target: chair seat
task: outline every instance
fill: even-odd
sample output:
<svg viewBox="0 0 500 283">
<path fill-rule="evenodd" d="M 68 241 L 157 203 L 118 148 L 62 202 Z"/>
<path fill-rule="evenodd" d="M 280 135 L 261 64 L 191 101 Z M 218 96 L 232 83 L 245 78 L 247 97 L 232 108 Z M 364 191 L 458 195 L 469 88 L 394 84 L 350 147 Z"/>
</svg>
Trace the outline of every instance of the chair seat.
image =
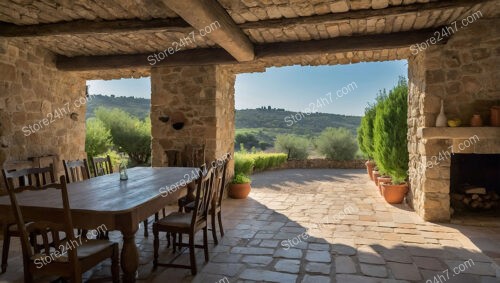
<svg viewBox="0 0 500 283">
<path fill-rule="evenodd" d="M 82 243 L 80 246 L 76 246 L 79 244 L 79 239 L 77 239 L 75 245 L 77 249 L 77 255 L 79 259 L 84 259 L 100 252 L 114 245 L 115 243 L 111 241 L 105 240 L 88 240 L 82 239 Z M 51 255 L 41 254 L 37 254 L 32 256 L 31 258 L 34 262 L 37 259 L 41 260 L 47 256 L 51 256 L 53 261 L 58 262 L 68 262 L 67 253 L 66 253 L 57 257 L 54 251 Z M 61 245 L 67 245 L 72 246 L 67 242 L 62 242 Z M 67 248 L 64 248 L 65 252 L 67 252 Z"/>
<path fill-rule="evenodd" d="M 155 225 L 157 225 L 163 227 L 170 227 L 185 228 L 189 228 L 191 225 L 192 215 L 191 213 L 175 212 L 174 212 L 169 214 L 165 217 L 156 222 Z"/>
</svg>

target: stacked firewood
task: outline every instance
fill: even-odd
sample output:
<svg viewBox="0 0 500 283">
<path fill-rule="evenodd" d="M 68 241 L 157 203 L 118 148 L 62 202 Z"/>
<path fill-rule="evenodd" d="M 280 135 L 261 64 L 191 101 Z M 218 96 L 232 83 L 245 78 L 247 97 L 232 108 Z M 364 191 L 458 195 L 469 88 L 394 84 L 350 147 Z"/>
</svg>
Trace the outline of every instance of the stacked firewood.
<svg viewBox="0 0 500 283">
<path fill-rule="evenodd" d="M 476 188 L 469 188 L 464 190 L 465 193 L 451 193 L 451 201 L 452 207 L 456 210 L 463 210 L 464 208 L 481 209 L 488 210 L 500 206 L 500 195 L 493 191 L 487 192 L 485 188 L 478 187 Z"/>
</svg>

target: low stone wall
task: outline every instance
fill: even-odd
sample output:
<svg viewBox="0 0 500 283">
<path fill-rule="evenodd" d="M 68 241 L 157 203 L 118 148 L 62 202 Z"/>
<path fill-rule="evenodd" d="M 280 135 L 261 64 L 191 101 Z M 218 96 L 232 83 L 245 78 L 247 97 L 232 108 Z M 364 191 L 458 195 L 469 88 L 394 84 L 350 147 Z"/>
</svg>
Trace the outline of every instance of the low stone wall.
<svg viewBox="0 0 500 283">
<path fill-rule="evenodd" d="M 280 166 L 279 169 L 318 169 L 325 168 L 346 169 L 366 169 L 365 164 L 366 160 L 350 160 L 346 161 L 323 159 L 308 159 L 306 160 L 289 160 Z"/>
</svg>

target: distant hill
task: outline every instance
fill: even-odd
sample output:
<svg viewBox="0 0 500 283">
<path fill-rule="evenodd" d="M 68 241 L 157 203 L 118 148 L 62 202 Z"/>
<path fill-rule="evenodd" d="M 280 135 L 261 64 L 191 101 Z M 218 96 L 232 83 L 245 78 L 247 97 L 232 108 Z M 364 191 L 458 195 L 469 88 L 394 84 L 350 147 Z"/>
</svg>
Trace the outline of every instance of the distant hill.
<svg viewBox="0 0 500 283">
<path fill-rule="evenodd" d="M 355 134 L 356 130 L 360 123 L 361 117 L 322 113 L 312 113 L 308 115 L 276 108 L 265 107 L 254 109 L 236 110 L 235 115 L 235 121 L 236 133 L 251 133 L 260 141 L 272 145 L 277 134 L 293 134 L 310 137 L 316 136 L 327 127 L 343 127 L 349 129 Z M 150 109 L 150 99 L 129 97 L 107 96 L 99 95 L 93 95 L 87 106 L 87 118 L 94 116 L 94 111 L 97 107 L 101 106 L 109 108 L 118 108 L 124 110 L 132 115 L 143 119 L 149 115 Z"/>
<path fill-rule="evenodd" d="M 108 108 L 118 108 L 123 110 L 127 112 L 133 116 L 143 119 L 149 115 L 150 111 L 150 99 L 132 97 L 116 96 L 108 96 L 97 94 L 92 96 L 92 98 L 87 104 L 86 118 L 94 117 L 94 110 L 100 106 Z"/>
</svg>

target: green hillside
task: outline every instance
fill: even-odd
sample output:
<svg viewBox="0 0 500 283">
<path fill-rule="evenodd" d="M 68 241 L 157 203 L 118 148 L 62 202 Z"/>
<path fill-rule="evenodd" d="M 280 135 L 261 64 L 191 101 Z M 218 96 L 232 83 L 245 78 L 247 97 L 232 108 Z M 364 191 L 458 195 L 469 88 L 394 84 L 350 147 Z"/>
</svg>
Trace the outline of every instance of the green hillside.
<svg viewBox="0 0 500 283">
<path fill-rule="evenodd" d="M 311 113 L 310 115 L 268 107 L 263 107 L 256 109 L 235 110 L 235 120 L 236 134 L 245 133 L 249 133 L 255 136 L 257 141 L 273 146 L 276 135 L 281 134 L 293 134 L 303 136 L 310 138 L 318 136 L 326 127 L 343 127 L 348 129 L 355 134 L 356 130 L 360 123 L 361 117 L 322 113 Z M 150 99 L 127 97 L 97 95 L 93 95 L 87 106 L 87 118 L 94 116 L 94 111 L 97 107 L 102 106 L 108 108 L 118 108 L 123 110 L 134 116 L 143 119 L 149 115 L 150 107 Z"/>
<path fill-rule="evenodd" d="M 87 104 L 87 111 L 86 116 L 87 118 L 94 117 L 94 110 L 98 107 L 102 106 L 108 108 L 118 108 L 123 110 L 133 116 L 143 119 L 149 115 L 150 109 L 150 99 L 132 97 L 116 96 L 106 96 L 97 94 L 91 96 L 92 98 Z"/>
</svg>

